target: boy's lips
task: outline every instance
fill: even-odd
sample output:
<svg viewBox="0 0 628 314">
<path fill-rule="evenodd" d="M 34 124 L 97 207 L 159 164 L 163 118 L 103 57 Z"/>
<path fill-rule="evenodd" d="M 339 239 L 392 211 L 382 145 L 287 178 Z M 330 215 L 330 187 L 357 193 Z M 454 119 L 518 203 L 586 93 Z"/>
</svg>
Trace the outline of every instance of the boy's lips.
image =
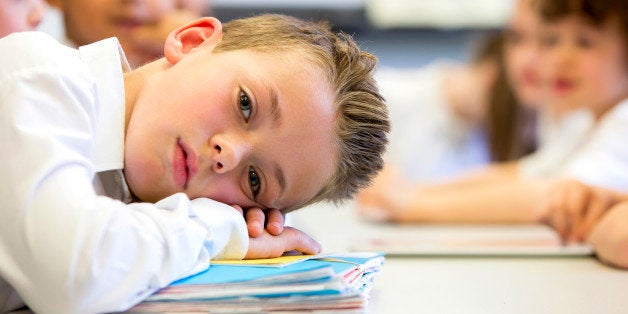
<svg viewBox="0 0 628 314">
<path fill-rule="evenodd" d="M 177 139 L 173 159 L 173 176 L 175 183 L 178 187 L 186 188 L 189 181 L 197 172 L 196 156 L 193 150 L 188 146 L 180 139 Z"/>
</svg>

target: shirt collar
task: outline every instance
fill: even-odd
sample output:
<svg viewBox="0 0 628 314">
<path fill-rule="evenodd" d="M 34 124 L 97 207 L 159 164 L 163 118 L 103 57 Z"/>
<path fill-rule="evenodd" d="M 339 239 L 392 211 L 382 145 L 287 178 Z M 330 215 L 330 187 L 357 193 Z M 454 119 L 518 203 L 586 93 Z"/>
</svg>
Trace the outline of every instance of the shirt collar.
<svg viewBox="0 0 628 314">
<path fill-rule="evenodd" d="M 94 167 L 97 172 L 124 168 L 124 132 L 125 110 L 125 98 L 123 73 L 131 70 L 123 51 L 117 39 L 113 37 L 87 45 L 79 47 L 80 56 L 94 78 L 95 82 L 95 95 L 98 113 L 96 125 L 95 142 L 93 160 Z"/>
</svg>

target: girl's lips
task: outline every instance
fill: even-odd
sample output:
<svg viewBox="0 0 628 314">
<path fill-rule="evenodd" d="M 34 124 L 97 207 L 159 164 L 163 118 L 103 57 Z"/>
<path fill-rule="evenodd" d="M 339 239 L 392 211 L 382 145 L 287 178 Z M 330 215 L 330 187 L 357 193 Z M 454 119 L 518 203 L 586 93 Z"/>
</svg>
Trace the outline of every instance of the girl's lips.
<svg viewBox="0 0 628 314">
<path fill-rule="evenodd" d="M 131 31 L 147 24 L 143 21 L 139 19 L 133 18 L 118 17 L 113 19 L 114 24 L 121 30 L 124 31 Z"/>
<path fill-rule="evenodd" d="M 565 93 L 570 91 L 575 87 L 575 83 L 571 80 L 565 79 L 555 79 L 552 85 L 553 90 L 558 93 Z"/>
</svg>

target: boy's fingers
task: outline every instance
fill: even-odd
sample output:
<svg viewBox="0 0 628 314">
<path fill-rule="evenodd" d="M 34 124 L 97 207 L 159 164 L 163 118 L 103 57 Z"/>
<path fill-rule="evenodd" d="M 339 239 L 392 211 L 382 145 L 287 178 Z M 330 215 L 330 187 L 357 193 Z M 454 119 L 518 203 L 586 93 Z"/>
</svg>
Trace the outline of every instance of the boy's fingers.
<svg viewBox="0 0 628 314">
<path fill-rule="evenodd" d="M 284 217 L 282 213 L 277 209 L 271 209 L 266 211 L 266 229 L 270 234 L 274 235 L 278 235 L 282 233 L 284 228 Z"/>
<path fill-rule="evenodd" d="M 261 209 L 257 208 L 250 208 L 246 210 L 245 218 L 247 225 L 248 232 L 250 237 L 257 237 L 261 235 L 264 229 L 264 225 L 265 217 L 264 213 Z"/>
<path fill-rule="evenodd" d="M 283 232 L 281 236 L 286 240 L 284 248 L 284 252 L 295 250 L 304 254 L 319 254 L 322 250 L 322 246 L 316 241 L 300 230 L 289 227 L 285 227 Z"/>
</svg>

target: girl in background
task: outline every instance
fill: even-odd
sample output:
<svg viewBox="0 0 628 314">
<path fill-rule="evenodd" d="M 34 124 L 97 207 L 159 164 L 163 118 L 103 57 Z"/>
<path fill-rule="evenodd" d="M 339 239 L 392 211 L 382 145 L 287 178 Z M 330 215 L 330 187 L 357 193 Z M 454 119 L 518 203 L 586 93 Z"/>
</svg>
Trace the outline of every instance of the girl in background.
<svg viewBox="0 0 628 314">
<path fill-rule="evenodd" d="M 45 12 L 46 4 L 44 0 L 24 0 L 20 1 L 8 0 L 0 0 L 0 38 L 14 32 L 29 31 L 35 30 L 42 21 Z"/>
</svg>

